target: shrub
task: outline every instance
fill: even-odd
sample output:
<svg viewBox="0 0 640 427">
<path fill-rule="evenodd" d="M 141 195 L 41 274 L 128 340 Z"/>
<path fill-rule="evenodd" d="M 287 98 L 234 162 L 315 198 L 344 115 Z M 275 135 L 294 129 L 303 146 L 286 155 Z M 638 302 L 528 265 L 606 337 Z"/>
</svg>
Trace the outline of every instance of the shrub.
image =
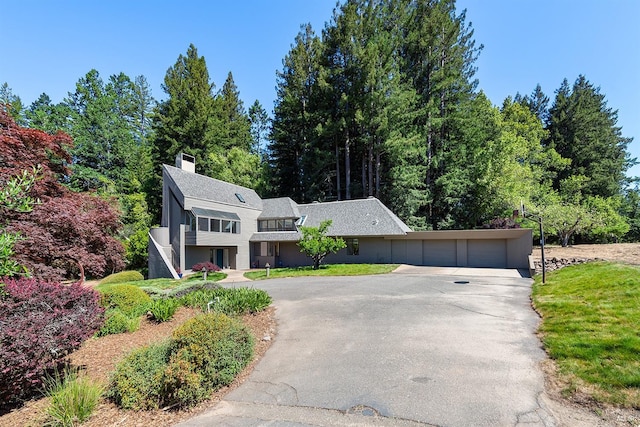
<svg viewBox="0 0 640 427">
<path fill-rule="evenodd" d="M 135 317 L 146 313 L 148 306 L 152 301 L 150 296 L 137 286 L 124 284 L 116 284 L 101 291 L 102 295 L 101 304 L 107 309 L 118 308 L 126 315 L 130 317 Z"/>
<path fill-rule="evenodd" d="M 139 281 L 144 280 L 144 276 L 140 272 L 136 271 L 123 271 L 121 272 L 115 273 L 107 276 L 99 282 L 100 285 L 109 284 L 117 284 L 122 283 Z"/>
<path fill-rule="evenodd" d="M 215 302 L 210 305 L 211 310 L 229 315 L 239 315 L 249 313 L 254 313 L 263 310 L 271 304 L 271 298 L 268 293 L 262 290 L 243 288 L 217 288 L 213 289 L 199 289 L 183 296 L 180 301 L 183 305 L 194 308 L 199 308 L 206 312 L 210 301 Z"/>
<path fill-rule="evenodd" d="M 140 317 L 138 316 L 133 318 L 126 315 L 118 308 L 108 310 L 105 314 L 105 322 L 97 334 L 97 336 L 103 336 L 128 332 L 134 332 L 139 329 L 140 323 Z"/>
<path fill-rule="evenodd" d="M 110 380 L 110 387 L 106 395 L 118 405 L 125 409 L 139 410 L 158 409 L 166 399 L 164 390 L 165 374 L 170 355 L 170 341 L 151 345 L 134 351 L 124 358 L 117 366 Z"/>
<path fill-rule="evenodd" d="M 77 371 L 65 370 L 64 374 L 55 373 L 54 375 L 45 379 L 46 394 L 50 399 L 49 405 L 47 409 L 47 413 L 49 420 L 47 424 L 49 426 L 72 427 L 80 424 L 88 419 L 97 405 L 104 391 L 103 386 L 92 381 L 86 377 L 79 377 Z"/>
<path fill-rule="evenodd" d="M 79 284 L 65 285 L 54 283 L 39 282 L 34 279 L 5 279 L 5 294 L 0 300 L 0 401 L 9 403 L 29 395 L 41 387 L 44 374 L 62 365 L 66 356 L 81 345 L 84 340 L 90 337 L 99 329 L 103 322 L 104 311 L 100 306 L 98 292 Z"/>
<path fill-rule="evenodd" d="M 152 302 L 148 309 L 151 314 L 152 319 L 159 323 L 167 321 L 171 319 L 175 313 L 176 309 L 180 306 L 180 302 L 172 298 L 170 299 L 162 299 L 156 300 Z"/>
<path fill-rule="evenodd" d="M 246 328 L 240 321 L 218 313 L 202 314 L 187 321 L 173 332 L 172 354 L 173 352 L 172 363 L 185 362 L 187 372 L 194 372 L 201 376 L 200 383 L 208 390 L 212 391 L 222 386 L 230 384 L 237 374 L 247 365 L 253 354 L 253 338 Z M 181 390 L 173 390 L 174 394 L 179 394 Z"/>
<path fill-rule="evenodd" d="M 201 262 L 192 266 L 191 270 L 194 272 L 201 272 L 206 269 L 206 272 L 217 272 L 221 271 L 221 268 L 215 264 L 214 264 L 210 262 Z"/>
</svg>

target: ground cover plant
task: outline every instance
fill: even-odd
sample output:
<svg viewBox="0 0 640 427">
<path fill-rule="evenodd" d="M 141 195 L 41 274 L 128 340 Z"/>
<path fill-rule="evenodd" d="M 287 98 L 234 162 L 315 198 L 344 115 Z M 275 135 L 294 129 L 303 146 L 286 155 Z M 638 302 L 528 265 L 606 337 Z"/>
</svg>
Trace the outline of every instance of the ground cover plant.
<svg viewBox="0 0 640 427">
<path fill-rule="evenodd" d="M 353 276 L 360 275 L 383 274 L 390 273 L 399 266 L 396 264 L 330 264 L 326 265 L 321 265 L 317 270 L 310 266 L 279 268 L 271 268 L 269 274 L 269 278 L 297 277 L 304 276 Z M 254 280 L 258 280 L 267 279 L 266 269 L 247 272 L 243 275 L 248 278 Z"/>
<path fill-rule="evenodd" d="M 533 290 L 534 305 L 544 318 L 539 329 L 548 354 L 556 363 L 565 388 L 564 393 L 570 396 L 577 392 L 586 394 L 596 401 L 636 408 L 640 408 L 640 338 L 638 331 L 640 320 L 640 267 L 606 262 L 598 262 L 567 267 L 548 275 L 546 284 L 542 285 L 540 277 L 536 277 Z"/>
<path fill-rule="evenodd" d="M 45 393 L 50 401 L 46 411 L 48 418 L 46 425 L 52 427 L 71 427 L 79 425 L 88 419 L 97 406 L 104 391 L 104 387 L 100 384 L 93 381 L 85 376 L 80 376 L 77 369 L 66 369 L 62 372 L 57 371 L 52 375 L 46 377 L 44 381 L 45 385 Z"/>
<path fill-rule="evenodd" d="M 140 272 L 136 271 L 122 271 L 117 273 L 111 274 L 107 276 L 100 280 L 99 284 L 101 285 L 122 283 L 133 282 L 137 281 L 144 280 L 144 276 Z"/>
</svg>

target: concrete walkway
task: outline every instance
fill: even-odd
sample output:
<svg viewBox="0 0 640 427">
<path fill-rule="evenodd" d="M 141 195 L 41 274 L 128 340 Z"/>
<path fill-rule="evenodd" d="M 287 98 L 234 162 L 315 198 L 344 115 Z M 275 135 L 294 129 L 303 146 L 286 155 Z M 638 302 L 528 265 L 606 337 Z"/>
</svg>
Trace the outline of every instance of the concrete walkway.
<svg viewBox="0 0 640 427">
<path fill-rule="evenodd" d="M 460 276 L 441 274 L 427 275 L 411 270 L 384 275 L 351 277 L 311 277 L 252 281 L 252 286 L 266 290 L 274 299 L 279 329 L 272 346 L 246 381 L 211 410 L 180 425 L 185 426 L 501 426 L 553 426 L 558 424 L 545 404 L 543 378 L 538 363 L 546 357 L 535 334 L 538 318 L 531 308 L 529 299 L 531 279 L 493 275 Z"/>
<path fill-rule="evenodd" d="M 253 281 L 245 277 L 244 278 L 244 273 L 250 270 L 244 270 L 226 269 L 221 272 L 227 274 L 227 277 L 219 281 L 219 283 L 224 283 L 228 284 L 244 282 L 251 282 Z"/>
</svg>

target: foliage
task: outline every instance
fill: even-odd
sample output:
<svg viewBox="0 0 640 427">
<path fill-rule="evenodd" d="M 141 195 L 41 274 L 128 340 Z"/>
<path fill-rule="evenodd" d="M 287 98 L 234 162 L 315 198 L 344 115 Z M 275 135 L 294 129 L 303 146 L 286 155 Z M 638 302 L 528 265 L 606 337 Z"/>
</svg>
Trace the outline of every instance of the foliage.
<svg viewBox="0 0 640 427">
<path fill-rule="evenodd" d="M 131 282 L 142 280 L 145 278 L 137 271 L 122 271 L 117 273 L 112 274 L 100 280 L 99 285 L 114 284 L 122 283 Z"/>
<path fill-rule="evenodd" d="M 336 237 L 330 237 L 326 235 L 332 222 L 331 220 L 323 220 L 319 227 L 301 227 L 302 236 L 298 244 L 302 252 L 313 260 L 313 268 L 317 270 L 325 257 L 329 254 L 337 251 L 346 247 L 346 243 L 342 238 Z"/>
<path fill-rule="evenodd" d="M 28 193 L 34 184 L 37 178 L 38 168 L 33 168 L 33 171 L 24 171 L 19 175 L 8 179 L 4 184 L 0 181 L 0 213 L 4 219 L 9 211 L 22 212 L 30 212 L 39 201 L 31 197 Z M 9 233 L 4 230 L 5 224 L 0 223 L 0 277 L 11 277 L 27 272 L 25 267 L 18 264 L 13 258 L 15 254 L 14 249 L 15 243 L 20 239 L 20 235 L 16 233 Z"/>
<path fill-rule="evenodd" d="M 270 273 L 269 278 L 295 277 L 314 276 L 352 276 L 361 275 L 384 274 L 390 273 L 399 266 L 395 264 L 330 264 L 321 266 L 317 271 L 311 266 L 306 267 L 284 268 L 276 268 L 270 269 Z M 245 276 L 253 280 L 260 280 L 267 279 L 265 270 L 257 270 L 245 272 Z"/>
<path fill-rule="evenodd" d="M 263 310 L 271 304 L 271 297 L 263 290 L 244 288 L 219 288 L 208 288 L 194 290 L 181 296 L 180 300 L 183 305 L 194 308 L 199 308 L 204 311 L 210 310 L 216 312 L 232 316 L 258 312 Z"/>
<path fill-rule="evenodd" d="M 173 298 L 167 298 L 165 299 L 161 299 L 155 300 L 148 306 L 148 310 L 151 314 L 151 318 L 158 323 L 165 322 L 171 319 L 175 313 L 181 302 Z"/>
<path fill-rule="evenodd" d="M 193 265 L 191 269 L 192 271 L 196 272 L 200 271 L 200 272 L 204 270 L 208 272 L 217 272 L 221 271 L 221 268 L 215 264 L 214 264 L 210 262 L 201 262 Z"/>
<path fill-rule="evenodd" d="M 133 352 L 117 365 L 116 370 L 112 376 L 108 396 L 122 408 L 138 410 L 155 409 L 167 405 L 189 406 L 200 402 L 216 389 L 231 383 L 237 374 L 247 365 L 253 354 L 253 338 L 241 322 L 221 314 L 204 314 L 186 322 L 174 331 L 172 339 L 164 343 L 145 347 Z"/>
<path fill-rule="evenodd" d="M 186 370 L 199 376 L 199 383 L 209 392 L 231 383 L 235 377 L 247 364 L 253 356 L 253 338 L 247 329 L 239 320 L 233 319 L 223 314 L 212 313 L 198 316 L 189 320 L 175 330 L 172 339 L 172 357 L 169 364 L 170 368 L 177 364 L 181 365 L 180 371 Z M 178 398 L 182 387 L 189 387 L 188 383 L 180 382 L 172 385 L 174 395 Z M 189 404 L 194 402 L 184 402 Z"/>
<path fill-rule="evenodd" d="M 41 385 L 42 377 L 45 373 L 61 365 L 68 354 L 79 347 L 83 341 L 94 334 L 102 326 L 104 310 L 100 307 L 98 293 L 77 283 L 69 285 L 38 281 L 34 278 L 6 279 L 5 294 L 0 301 L 0 389 L 0 400 L 10 402 L 29 395 Z"/>
<path fill-rule="evenodd" d="M 41 201 L 30 213 L 10 211 L 5 216 L 8 222 L 5 232 L 22 235 L 23 239 L 15 243 L 16 262 L 25 266 L 38 278 L 49 280 L 58 280 L 79 275 L 82 279 L 85 267 L 90 275 L 100 277 L 107 271 L 121 270 L 124 265 L 122 244 L 115 238 L 120 226 L 117 210 L 108 201 L 91 194 L 73 193 L 60 183 L 68 178 L 69 172 L 66 166 L 72 161 L 67 151 L 71 144 L 70 138 L 61 132 L 51 136 L 43 132 L 18 126 L 7 116 L 0 113 L 0 179 L 5 179 L 37 166 L 40 171 L 39 178 L 33 184 L 28 196 Z"/>
<path fill-rule="evenodd" d="M 631 159 L 626 148 L 633 139 L 622 137 L 621 129 L 617 124 L 617 112 L 608 107 L 604 96 L 599 89 L 587 80 L 585 76 L 580 75 L 571 88 L 566 78 L 558 90 L 553 104 L 549 111 L 548 125 L 549 137 L 545 143 L 554 148 L 561 156 L 571 160 L 571 167 L 558 170 L 558 174 L 554 182 L 554 188 L 560 189 L 562 182 L 571 176 L 578 175 L 586 176 L 588 180 L 583 190 L 584 194 L 590 196 L 600 196 L 606 198 L 620 195 L 625 181 L 625 171 L 635 163 L 635 159 Z"/>
<path fill-rule="evenodd" d="M 97 406 L 104 391 L 103 386 L 94 382 L 88 378 L 83 376 L 79 376 L 77 370 L 66 369 L 63 373 L 56 372 L 45 379 L 45 392 L 50 401 L 46 411 L 49 419 L 45 425 L 59 427 L 71 427 L 76 426 L 88 420 L 94 410 Z"/>
<path fill-rule="evenodd" d="M 131 316 L 126 314 L 121 310 L 117 308 L 113 308 L 105 311 L 105 322 L 97 333 L 97 337 L 130 332 L 128 333 L 134 332 L 139 329 L 141 318 L 140 316 Z"/>
<path fill-rule="evenodd" d="M 142 289 L 136 286 L 128 284 L 116 284 L 100 291 L 102 295 L 101 301 L 101 305 L 107 309 L 111 309 L 116 308 L 122 311 L 126 315 L 130 317 L 136 317 L 146 313 L 148 307 L 152 300 L 149 295 L 145 293 Z"/>
<path fill-rule="evenodd" d="M 119 406 L 124 409 L 139 410 L 159 409 L 164 401 L 164 390 L 165 372 L 170 356 L 170 341 L 149 345 L 133 351 L 117 364 L 116 368 L 110 378 L 110 384 L 106 395 Z"/>
<path fill-rule="evenodd" d="M 539 276 L 534 283 L 533 302 L 543 318 L 540 330 L 547 352 L 556 362 L 567 387 L 567 392 L 585 394 L 598 401 L 636 407 L 640 406 L 640 361 L 637 356 L 640 346 L 640 338 L 637 333 L 637 326 L 640 321 L 640 313 L 637 309 L 637 302 L 640 298 L 639 267 L 599 262 L 567 267 L 547 275 L 546 285 L 541 284 Z"/>
</svg>

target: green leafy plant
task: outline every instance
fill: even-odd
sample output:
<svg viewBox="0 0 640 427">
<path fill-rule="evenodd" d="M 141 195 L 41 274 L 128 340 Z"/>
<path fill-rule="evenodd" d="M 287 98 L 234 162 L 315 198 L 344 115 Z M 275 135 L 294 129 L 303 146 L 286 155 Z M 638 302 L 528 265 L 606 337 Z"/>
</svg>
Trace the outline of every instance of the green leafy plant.
<svg viewBox="0 0 640 427">
<path fill-rule="evenodd" d="M 158 409 L 165 400 L 165 392 L 164 388 L 165 378 L 165 373 L 170 356 L 170 341 L 148 346 L 135 350 L 123 359 L 117 366 L 110 379 L 110 385 L 106 395 L 119 406 L 124 409 L 141 410 Z"/>
<path fill-rule="evenodd" d="M 149 295 L 137 286 L 125 284 L 116 284 L 101 291 L 102 296 L 101 305 L 107 309 L 118 308 L 126 315 L 130 317 L 140 316 L 146 312 L 148 306 L 152 301 Z"/>
<path fill-rule="evenodd" d="M 66 369 L 61 373 L 57 371 L 51 376 L 46 377 L 44 381 L 45 389 L 45 394 L 49 397 L 50 401 L 46 411 L 48 418 L 46 425 L 58 427 L 71 427 L 79 425 L 89 418 L 98 404 L 101 397 L 104 391 L 104 387 L 100 384 L 95 382 L 84 376 L 78 376 L 78 370 Z"/>
<path fill-rule="evenodd" d="M 144 280 L 144 276 L 137 271 L 133 271 L 123 271 L 109 275 L 104 278 L 100 280 L 99 285 L 114 284 L 133 282 Z"/>
<path fill-rule="evenodd" d="M 167 321 L 171 319 L 174 315 L 177 309 L 180 305 L 180 301 L 172 298 L 162 299 L 156 300 L 152 302 L 148 309 L 151 314 L 151 318 L 158 323 Z"/>
<path fill-rule="evenodd" d="M 313 269 L 317 270 L 324 259 L 328 254 L 337 252 L 337 251 L 346 247 L 346 243 L 342 238 L 336 237 L 331 237 L 327 236 L 328 230 L 332 223 L 332 220 L 323 220 L 319 227 L 301 227 L 302 236 L 298 244 L 302 253 L 313 259 Z"/>
<path fill-rule="evenodd" d="M 139 329 L 141 318 L 140 316 L 130 317 L 124 314 L 120 309 L 117 308 L 108 310 L 105 314 L 105 322 L 96 335 L 99 336 L 103 336 L 128 332 L 134 332 Z"/>
<path fill-rule="evenodd" d="M 239 315 L 249 313 L 254 313 L 263 310 L 271 304 L 271 297 L 264 290 L 245 288 L 216 288 L 214 289 L 201 289 L 188 293 L 180 298 L 181 303 L 186 306 L 194 308 L 199 308 L 204 311 L 213 311 L 230 315 Z"/>
</svg>

